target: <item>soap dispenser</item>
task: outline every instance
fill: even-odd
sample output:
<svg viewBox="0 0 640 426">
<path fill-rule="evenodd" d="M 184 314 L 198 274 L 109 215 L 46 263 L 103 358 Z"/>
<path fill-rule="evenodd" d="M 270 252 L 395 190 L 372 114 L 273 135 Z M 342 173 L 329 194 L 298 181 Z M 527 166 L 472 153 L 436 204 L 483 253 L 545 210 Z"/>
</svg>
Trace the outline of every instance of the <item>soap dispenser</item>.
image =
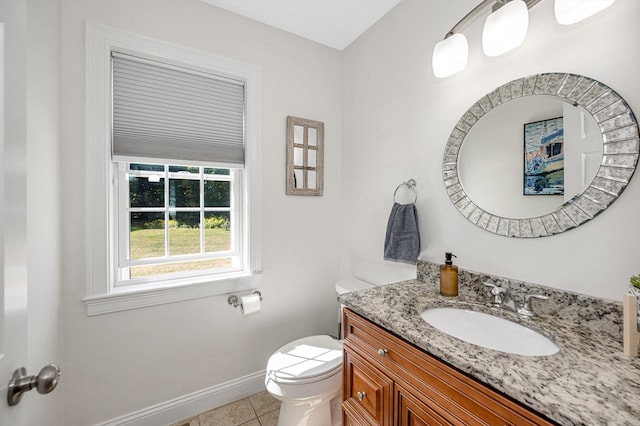
<svg viewBox="0 0 640 426">
<path fill-rule="evenodd" d="M 452 257 L 458 257 L 449 252 L 445 252 L 445 263 L 440 266 L 440 294 L 443 296 L 453 297 L 458 296 L 458 267 L 453 264 Z"/>
</svg>

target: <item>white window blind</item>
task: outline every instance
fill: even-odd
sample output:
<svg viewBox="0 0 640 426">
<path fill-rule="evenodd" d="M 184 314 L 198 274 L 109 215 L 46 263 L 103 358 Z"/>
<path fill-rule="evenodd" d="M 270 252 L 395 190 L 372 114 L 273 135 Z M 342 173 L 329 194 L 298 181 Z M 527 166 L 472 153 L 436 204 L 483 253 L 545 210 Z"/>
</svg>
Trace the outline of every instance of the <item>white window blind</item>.
<svg viewBox="0 0 640 426">
<path fill-rule="evenodd" d="M 232 80 L 116 52 L 112 52 L 113 98 L 113 124 L 112 153 L 115 161 L 126 161 L 132 158 L 210 163 L 231 166 L 244 164 L 244 121 L 245 99 L 243 82 Z"/>
</svg>

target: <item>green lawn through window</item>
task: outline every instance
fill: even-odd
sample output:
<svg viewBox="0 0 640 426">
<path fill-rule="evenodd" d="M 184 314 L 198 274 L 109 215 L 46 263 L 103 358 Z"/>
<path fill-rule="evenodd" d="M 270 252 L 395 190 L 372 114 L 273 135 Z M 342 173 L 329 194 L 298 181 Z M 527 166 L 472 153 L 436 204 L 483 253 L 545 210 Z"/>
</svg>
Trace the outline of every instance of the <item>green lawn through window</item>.
<svg viewBox="0 0 640 426">
<path fill-rule="evenodd" d="M 131 260 L 158 257 L 164 256 L 165 252 L 164 248 L 165 240 L 163 229 L 141 229 L 132 231 L 130 236 Z M 131 278 L 137 278 L 147 276 L 213 268 L 218 268 L 230 266 L 230 258 L 183 262 L 176 262 L 158 265 L 131 267 Z M 200 230 L 196 228 L 169 228 L 169 255 L 200 254 Z M 219 228 L 205 229 L 205 252 L 213 252 L 231 250 L 230 240 L 231 231 Z"/>
</svg>

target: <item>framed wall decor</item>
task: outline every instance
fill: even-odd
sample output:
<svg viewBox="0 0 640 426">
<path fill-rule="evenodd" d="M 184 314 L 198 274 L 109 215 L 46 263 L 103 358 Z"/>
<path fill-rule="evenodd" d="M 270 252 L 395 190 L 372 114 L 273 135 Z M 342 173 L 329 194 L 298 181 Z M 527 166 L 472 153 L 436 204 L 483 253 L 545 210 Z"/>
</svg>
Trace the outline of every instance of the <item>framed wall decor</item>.
<svg viewBox="0 0 640 426">
<path fill-rule="evenodd" d="M 544 120 L 524 124 L 524 172 L 523 195 L 564 195 L 564 135 L 563 116 Z"/>
<path fill-rule="evenodd" d="M 323 164 L 324 122 L 295 117 L 287 116 L 287 150 L 286 173 L 286 194 L 291 195 L 323 195 Z"/>
</svg>

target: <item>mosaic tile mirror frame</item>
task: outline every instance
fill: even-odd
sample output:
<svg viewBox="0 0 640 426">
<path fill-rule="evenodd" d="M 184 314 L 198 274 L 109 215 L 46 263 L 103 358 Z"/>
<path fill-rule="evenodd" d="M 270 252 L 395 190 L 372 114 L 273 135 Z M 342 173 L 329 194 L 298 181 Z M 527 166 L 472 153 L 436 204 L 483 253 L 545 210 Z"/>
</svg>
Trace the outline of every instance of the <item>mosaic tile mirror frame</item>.
<svg viewBox="0 0 640 426">
<path fill-rule="evenodd" d="M 458 211 L 475 225 L 487 231 L 507 237 L 528 238 L 549 236 L 573 229 L 591 220 L 608 208 L 623 192 L 633 175 L 638 161 L 640 141 L 637 121 L 632 111 L 623 98 L 607 85 L 587 77 L 568 73 L 543 73 L 517 79 L 500 86 L 480 99 L 467 110 L 454 127 L 446 144 L 443 162 L 443 180 L 448 196 Z M 466 193 L 459 174 L 459 156 L 463 142 L 476 123 L 494 109 L 513 100 L 538 95 L 549 95 L 582 109 L 592 116 L 600 131 L 603 145 L 601 161 L 595 177 L 585 189 L 549 213 L 526 217 L 506 217 L 491 212 L 480 206 Z"/>
</svg>

